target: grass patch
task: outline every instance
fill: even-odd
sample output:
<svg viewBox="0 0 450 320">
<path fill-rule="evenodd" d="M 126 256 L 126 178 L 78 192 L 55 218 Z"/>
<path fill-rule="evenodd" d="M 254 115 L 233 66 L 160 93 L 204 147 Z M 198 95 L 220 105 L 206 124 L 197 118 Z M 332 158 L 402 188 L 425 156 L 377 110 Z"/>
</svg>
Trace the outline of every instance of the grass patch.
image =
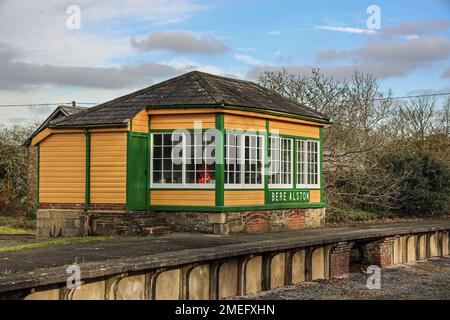
<svg viewBox="0 0 450 320">
<path fill-rule="evenodd" d="M 0 216 L 0 234 L 23 234 L 34 233 L 36 222 L 34 219 L 29 219 L 22 217 Z"/>
<path fill-rule="evenodd" d="M 12 235 L 27 234 L 35 232 L 33 230 L 17 228 L 9 226 L 0 226 L 0 235 Z"/>
<path fill-rule="evenodd" d="M 15 251 L 19 250 L 28 249 L 47 247 L 65 245 L 90 242 L 110 240 L 115 237 L 109 236 L 100 236 L 98 237 L 77 237 L 55 238 L 42 240 L 37 242 L 0 247 L 0 252 Z"/>
</svg>

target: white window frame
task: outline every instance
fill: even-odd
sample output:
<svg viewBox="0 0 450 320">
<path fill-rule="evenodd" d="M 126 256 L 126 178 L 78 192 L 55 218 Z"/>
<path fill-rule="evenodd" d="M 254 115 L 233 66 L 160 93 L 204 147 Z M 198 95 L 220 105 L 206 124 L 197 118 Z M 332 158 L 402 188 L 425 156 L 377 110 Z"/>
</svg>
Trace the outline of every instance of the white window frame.
<svg viewBox="0 0 450 320">
<path fill-rule="evenodd" d="M 321 150 L 321 141 L 317 140 L 307 139 L 295 139 L 296 147 L 296 162 L 297 168 L 296 172 L 297 176 L 297 183 L 296 187 L 299 189 L 321 189 L 321 163 L 322 159 Z M 304 152 L 306 164 L 306 169 L 303 173 L 305 181 L 308 182 L 308 164 L 309 160 L 308 149 L 308 143 L 315 143 L 317 146 L 317 184 L 313 184 L 303 183 L 305 184 L 298 183 L 299 168 L 300 164 L 298 160 L 299 156 L 298 156 L 300 151 L 298 146 L 300 141 L 304 141 L 304 147 L 302 151 Z"/>
<path fill-rule="evenodd" d="M 182 133 L 183 137 L 182 142 L 182 183 L 153 183 L 153 160 L 154 138 L 154 134 L 162 134 L 160 135 L 168 134 L 172 135 L 173 132 L 152 132 L 150 136 L 150 188 L 155 189 L 185 189 L 215 189 L 215 182 L 206 184 L 186 183 L 186 140 L 185 133 Z M 203 131 L 202 135 L 205 133 Z"/>
<path fill-rule="evenodd" d="M 275 183 L 269 183 L 268 188 L 271 189 L 293 189 L 294 187 L 294 148 L 295 139 L 289 137 L 277 136 L 269 136 L 270 143 L 272 139 L 272 138 L 276 139 L 280 139 L 280 149 L 279 151 L 281 152 L 281 141 L 282 139 L 286 139 L 291 141 L 290 164 L 291 181 L 292 182 L 283 184 L 279 183 L 273 184 Z M 272 148 L 272 144 L 271 142 L 269 148 L 269 161 L 271 161 L 272 151 L 271 146 Z M 281 153 L 279 157 L 279 158 L 281 162 Z M 269 173 L 269 178 L 270 176 L 270 171 Z M 270 167 L 271 163 L 269 166 Z M 280 169 L 281 171 L 281 166 Z"/>
<path fill-rule="evenodd" d="M 235 161 L 237 161 L 236 166 L 240 166 L 241 183 L 237 184 L 233 184 L 227 183 L 224 184 L 224 189 L 232 190 L 241 189 L 259 189 L 264 190 L 264 185 L 265 167 L 264 163 L 265 153 L 265 136 L 261 134 L 253 133 L 245 133 L 230 131 L 226 131 L 225 134 L 232 134 L 241 135 L 241 142 L 239 147 L 240 151 L 240 159 Z M 261 139 L 262 164 L 261 169 L 261 183 L 257 184 L 246 184 L 245 181 L 245 136 L 254 136 Z M 227 148 L 224 142 L 224 167 L 226 167 L 226 156 Z M 224 168 L 224 172 L 226 175 L 226 169 Z"/>
</svg>

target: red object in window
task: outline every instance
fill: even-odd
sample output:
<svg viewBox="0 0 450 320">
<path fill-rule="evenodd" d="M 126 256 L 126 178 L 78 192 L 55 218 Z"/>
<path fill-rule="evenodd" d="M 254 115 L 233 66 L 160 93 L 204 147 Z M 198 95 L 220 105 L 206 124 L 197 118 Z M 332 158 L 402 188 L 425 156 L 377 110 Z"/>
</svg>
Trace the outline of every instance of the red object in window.
<svg viewBox="0 0 450 320">
<path fill-rule="evenodd" d="M 212 174 L 212 165 L 207 165 L 204 163 L 197 167 L 197 178 L 198 184 L 207 184 L 211 182 Z"/>
</svg>

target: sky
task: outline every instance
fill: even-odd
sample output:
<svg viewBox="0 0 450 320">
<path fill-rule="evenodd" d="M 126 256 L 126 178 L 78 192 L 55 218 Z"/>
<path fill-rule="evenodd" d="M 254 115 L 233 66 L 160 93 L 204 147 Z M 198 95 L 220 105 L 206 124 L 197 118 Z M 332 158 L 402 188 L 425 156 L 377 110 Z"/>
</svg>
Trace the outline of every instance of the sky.
<svg viewBox="0 0 450 320">
<path fill-rule="evenodd" d="M 395 96 L 415 94 L 450 92 L 450 0 L 411 0 L 407 1 L 365 0 L 294 1 L 276 0 L 217 0 L 213 1 L 191 0 L 42 0 L 38 1 L 16 0 L 0 0 L 0 105 L 15 104 L 57 103 L 70 101 L 100 103 L 189 71 L 196 70 L 255 81 L 261 72 L 284 69 L 300 75 L 309 75 L 312 67 L 320 67 L 322 72 L 337 79 L 348 79 L 355 68 L 372 74 L 379 79 L 382 90 L 392 89 Z M 44 120 L 56 106 L 0 107 L 0 124 L 17 124 Z"/>
</svg>

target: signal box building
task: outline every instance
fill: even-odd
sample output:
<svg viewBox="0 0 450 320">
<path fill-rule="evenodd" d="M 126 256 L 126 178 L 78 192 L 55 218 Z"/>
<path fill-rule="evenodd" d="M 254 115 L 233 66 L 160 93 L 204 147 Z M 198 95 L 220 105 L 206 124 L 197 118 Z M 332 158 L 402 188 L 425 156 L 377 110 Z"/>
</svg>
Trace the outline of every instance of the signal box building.
<svg viewBox="0 0 450 320">
<path fill-rule="evenodd" d="M 221 234 L 292 229 L 324 224 L 326 206 L 323 197 L 322 158 L 322 129 L 331 122 L 327 116 L 303 105 L 293 102 L 254 83 L 194 71 L 51 122 L 32 138 L 32 145 L 38 148 L 38 236 L 66 236 L 94 234 L 128 234 L 152 232 L 156 227 Z"/>
</svg>

